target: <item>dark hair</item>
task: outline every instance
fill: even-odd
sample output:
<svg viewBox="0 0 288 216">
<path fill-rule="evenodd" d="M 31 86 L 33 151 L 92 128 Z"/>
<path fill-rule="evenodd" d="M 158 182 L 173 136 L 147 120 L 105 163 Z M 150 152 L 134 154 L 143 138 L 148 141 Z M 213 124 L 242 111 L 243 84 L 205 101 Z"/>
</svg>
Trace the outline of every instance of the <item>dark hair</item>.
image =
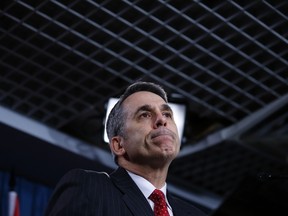
<svg viewBox="0 0 288 216">
<path fill-rule="evenodd" d="M 124 110 L 123 112 L 122 104 L 125 99 L 134 93 L 141 91 L 146 91 L 154 93 L 160 96 L 167 103 L 168 101 L 166 93 L 162 87 L 161 86 L 154 83 L 148 82 L 139 81 L 127 87 L 127 88 L 118 101 L 112 109 L 109 115 L 107 120 L 106 127 L 107 135 L 110 141 L 112 137 L 119 135 L 125 137 L 124 131 L 125 119 L 126 116 Z"/>
</svg>

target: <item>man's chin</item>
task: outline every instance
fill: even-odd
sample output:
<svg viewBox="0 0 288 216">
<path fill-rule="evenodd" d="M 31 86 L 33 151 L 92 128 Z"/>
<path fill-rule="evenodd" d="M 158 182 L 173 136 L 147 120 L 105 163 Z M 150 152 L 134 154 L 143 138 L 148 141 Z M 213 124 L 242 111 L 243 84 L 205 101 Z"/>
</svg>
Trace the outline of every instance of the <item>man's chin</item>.
<svg viewBox="0 0 288 216">
<path fill-rule="evenodd" d="M 161 153 L 160 153 L 163 157 L 168 158 L 174 159 L 177 155 L 178 154 L 178 150 L 176 149 L 174 145 L 173 146 L 169 145 L 164 145 L 160 147 L 161 151 Z"/>
</svg>

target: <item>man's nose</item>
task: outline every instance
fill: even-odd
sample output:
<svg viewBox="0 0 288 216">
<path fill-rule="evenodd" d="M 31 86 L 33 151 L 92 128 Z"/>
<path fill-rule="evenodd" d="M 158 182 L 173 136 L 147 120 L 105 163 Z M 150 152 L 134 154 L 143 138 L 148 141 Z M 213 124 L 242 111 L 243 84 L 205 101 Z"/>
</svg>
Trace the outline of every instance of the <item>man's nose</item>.
<svg viewBox="0 0 288 216">
<path fill-rule="evenodd" d="M 161 126 L 166 126 L 167 124 L 167 118 L 161 113 L 162 114 L 158 114 L 156 117 L 155 122 L 155 127 L 157 128 Z"/>
</svg>

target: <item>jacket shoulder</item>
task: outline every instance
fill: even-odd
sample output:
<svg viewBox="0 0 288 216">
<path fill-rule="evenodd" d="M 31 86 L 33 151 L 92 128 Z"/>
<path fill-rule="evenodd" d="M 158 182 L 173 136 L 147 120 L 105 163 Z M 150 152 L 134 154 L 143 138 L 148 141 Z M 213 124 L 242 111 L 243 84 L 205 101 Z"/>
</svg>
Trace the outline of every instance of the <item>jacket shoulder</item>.
<svg viewBox="0 0 288 216">
<path fill-rule="evenodd" d="M 67 172 L 60 180 L 57 184 L 50 198 L 48 205 L 46 209 L 45 215 L 62 215 L 81 215 L 81 213 L 85 208 L 87 212 L 91 212 L 96 211 L 97 205 L 98 204 L 97 200 L 105 198 L 105 191 L 107 188 L 111 188 L 111 183 L 109 175 L 107 173 L 81 169 L 74 169 Z"/>
</svg>

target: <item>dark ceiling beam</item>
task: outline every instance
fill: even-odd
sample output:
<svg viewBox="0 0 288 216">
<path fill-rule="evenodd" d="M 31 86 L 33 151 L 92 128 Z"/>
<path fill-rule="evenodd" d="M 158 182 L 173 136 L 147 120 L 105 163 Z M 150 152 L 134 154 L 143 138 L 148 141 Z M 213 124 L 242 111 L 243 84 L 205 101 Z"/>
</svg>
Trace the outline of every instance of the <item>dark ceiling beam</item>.
<svg viewBox="0 0 288 216">
<path fill-rule="evenodd" d="M 54 129 L 26 117 L 1 106 L 0 107 L 0 122 L 10 126 L 40 139 L 64 149 L 87 158 L 98 162 L 110 168 L 116 167 L 114 162 L 110 153 L 93 145 L 88 144 L 83 141 L 76 138 L 70 136 Z"/>
<path fill-rule="evenodd" d="M 182 148 L 180 153 L 178 157 L 180 158 L 212 146 L 222 142 L 226 140 L 240 140 L 242 135 L 258 125 L 262 123 L 268 117 L 282 108 L 287 105 L 288 101 L 288 93 L 271 103 L 259 110 L 248 116 L 242 120 L 228 127 L 215 132 L 207 136 L 203 139 L 197 143 L 192 145 L 186 145 Z"/>
</svg>

